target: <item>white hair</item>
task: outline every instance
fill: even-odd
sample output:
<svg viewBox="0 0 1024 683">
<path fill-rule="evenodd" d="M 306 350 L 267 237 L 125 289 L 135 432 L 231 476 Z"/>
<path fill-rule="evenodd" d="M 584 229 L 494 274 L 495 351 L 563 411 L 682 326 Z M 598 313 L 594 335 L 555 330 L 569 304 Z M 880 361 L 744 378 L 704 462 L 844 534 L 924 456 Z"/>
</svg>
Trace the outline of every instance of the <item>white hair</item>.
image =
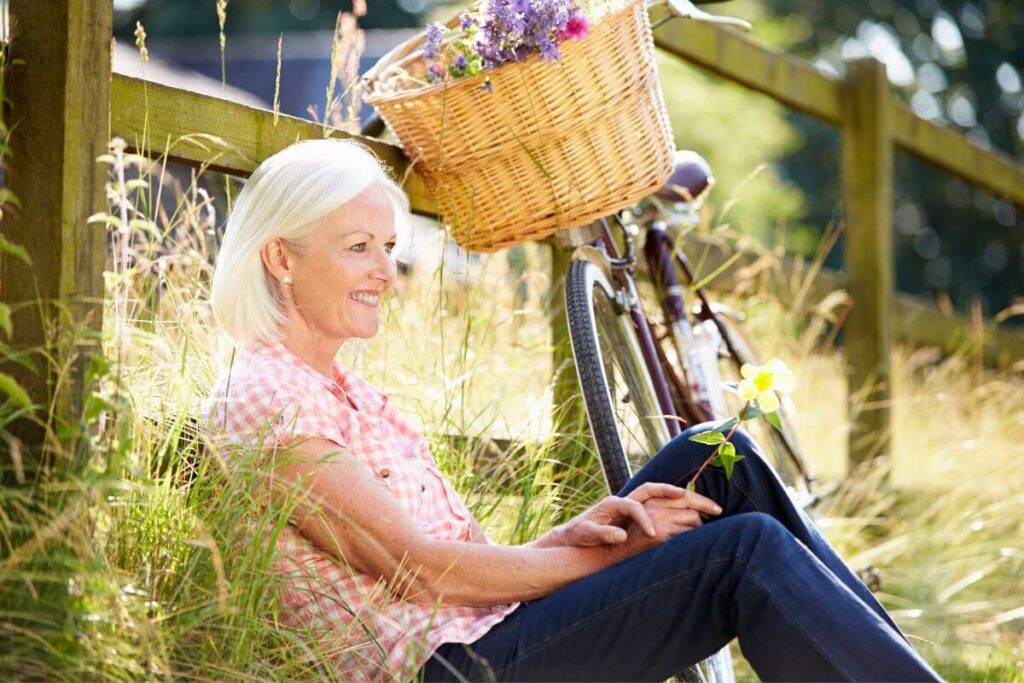
<svg viewBox="0 0 1024 683">
<path fill-rule="evenodd" d="M 218 327 L 240 344 L 267 343 L 280 340 L 286 319 L 275 281 L 266 270 L 261 257 L 262 247 L 272 239 L 280 238 L 292 245 L 310 232 L 318 219 L 344 205 L 373 184 L 381 185 L 392 202 L 397 230 L 410 214 L 408 198 L 370 149 L 355 140 L 324 139 L 298 142 L 264 160 L 247 181 L 237 198 L 227 224 L 225 236 L 217 258 L 211 289 L 211 307 Z"/>
</svg>

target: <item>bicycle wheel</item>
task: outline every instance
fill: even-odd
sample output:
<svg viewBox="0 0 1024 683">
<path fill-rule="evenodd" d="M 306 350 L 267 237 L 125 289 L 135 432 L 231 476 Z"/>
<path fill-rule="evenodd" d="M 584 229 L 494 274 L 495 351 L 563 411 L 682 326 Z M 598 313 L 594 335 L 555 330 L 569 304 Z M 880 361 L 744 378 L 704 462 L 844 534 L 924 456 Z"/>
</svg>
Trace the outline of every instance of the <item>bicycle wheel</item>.
<svg viewBox="0 0 1024 683">
<path fill-rule="evenodd" d="M 744 423 L 744 427 L 761 447 L 766 459 L 772 465 L 797 505 L 806 509 L 813 505 L 816 499 L 811 488 L 813 479 L 800 451 L 794 423 L 795 412 L 789 397 L 781 396 L 781 405 L 778 413 L 781 429 L 776 429 L 765 420 L 759 419 Z M 723 339 L 719 347 L 718 368 L 722 381 L 737 382 L 741 379 L 740 369 L 744 363 L 758 364 L 762 362 L 752 341 L 746 333 L 737 314 L 726 307 L 716 306 L 715 310 L 729 341 Z M 742 401 L 732 393 L 719 389 L 728 415 L 736 415 L 742 406 Z M 714 325 L 713 321 L 703 321 L 702 326 Z"/>
<path fill-rule="evenodd" d="M 600 266 L 590 261 L 576 260 L 570 264 L 565 287 L 567 316 L 574 357 L 589 421 L 609 489 L 613 493 L 621 489 L 629 479 L 632 467 L 639 467 L 670 439 L 670 433 L 640 348 L 632 320 L 617 299 L 617 292 Z M 689 683 L 735 683 L 730 650 L 726 647 L 707 659 L 694 665 L 678 675 L 676 679 Z"/>
<path fill-rule="evenodd" d="M 591 429 L 610 492 L 617 492 L 628 481 L 632 469 L 638 467 L 670 440 L 670 432 L 642 354 L 629 312 L 617 301 L 617 291 L 599 265 L 585 260 L 576 260 L 570 264 L 565 286 L 566 312 L 576 367 Z"/>
</svg>

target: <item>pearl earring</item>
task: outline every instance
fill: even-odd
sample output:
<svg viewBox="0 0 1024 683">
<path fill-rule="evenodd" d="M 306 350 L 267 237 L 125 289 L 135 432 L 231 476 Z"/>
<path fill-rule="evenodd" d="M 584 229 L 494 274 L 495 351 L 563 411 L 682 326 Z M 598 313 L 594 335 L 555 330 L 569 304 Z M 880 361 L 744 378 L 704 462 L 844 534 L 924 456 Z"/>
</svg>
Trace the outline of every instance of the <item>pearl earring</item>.
<svg viewBox="0 0 1024 683">
<path fill-rule="evenodd" d="M 290 276 L 286 275 L 282 278 L 282 284 L 286 286 L 290 286 L 292 284 L 292 280 Z"/>
</svg>

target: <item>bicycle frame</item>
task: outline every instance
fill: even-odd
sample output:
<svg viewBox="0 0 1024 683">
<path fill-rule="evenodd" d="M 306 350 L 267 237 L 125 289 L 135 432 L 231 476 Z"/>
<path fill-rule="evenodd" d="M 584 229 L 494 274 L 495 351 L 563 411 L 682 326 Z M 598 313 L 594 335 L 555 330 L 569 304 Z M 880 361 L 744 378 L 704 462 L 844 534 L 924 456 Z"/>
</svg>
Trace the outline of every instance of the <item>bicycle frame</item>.
<svg viewBox="0 0 1024 683">
<path fill-rule="evenodd" d="M 637 225 L 624 223 L 617 215 L 613 219 L 622 230 L 625 253 L 620 250 L 608 221 L 600 218 L 601 236 L 589 244 L 603 251 L 611 267 L 613 281 L 625 295 L 618 305 L 627 310 L 636 330 L 640 347 L 671 435 L 680 433 L 680 418 L 701 422 L 715 418 L 707 394 L 707 382 L 699 375 L 699 364 L 690 362 L 686 350 L 694 348 L 694 334 L 683 295 L 684 287 L 679 281 L 673 264 L 677 265 L 687 281 L 685 286 L 693 287 L 696 281 L 693 268 L 685 254 L 675 248 L 674 242 L 664 229 L 651 224 L 646 226 L 647 233 L 644 248 L 650 274 L 658 293 L 658 299 L 671 334 L 681 337 L 675 339 L 685 385 L 679 386 L 680 379 L 659 345 L 655 343 L 653 332 L 641 305 L 633 273 L 637 262 L 633 242 L 641 230 Z M 694 287 L 700 305 L 695 313 L 698 320 L 713 322 L 727 350 L 734 359 L 739 359 L 734 340 L 702 287 Z M 797 456 L 794 461 L 802 477 L 809 483 L 815 479 Z M 668 383 L 670 379 L 676 382 L 682 405 L 674 405 Z M 799 453 L 789 434 L 782 430 L 778 433 L 792 453 Z"/>
<path fill-rule="evenodd" d="M 626 294 L 628 300 L 616 302 L 619 306 L 628 311 L 637 333 L 642 355 L 650 373 L 662 412 L 668 418 L 666 421 L 670 436 L 676 437 L 681 431 L 676 409 L 673 403 L 657 348 L 649 324 L 640 304 L 640 300 L 632 274 L 636 261 L 632 243 L 633 234 L 624 226 L 626 238 L 626 254 L 621 254 L 606 219 L 600 219 L 603 230 L 601 237 L 591 244 L 605 253 L 612 268 L 612 275 L 615 281 Z M 632 226 L 637 235 L 639 230 Z"/>
<path fill-rule="evenodd" d="M 602 235 L 590 244 L 603 251 L 612 269 L 612 277 L 627 299 L 617 303 L 628 312 L 636 330 L 645 362 L 651 375 L 663 414 L 668 417 L 670 433 L 674 436 L 679 433 L 679 418 L 697 422 L 709 421 L 714 415 L 707 391 L 707 383 L 702 376 L 699 365 L 689 359 L 687 351 L 696 347 L 694 334 L 686 309 L 682 286 L 679 282 L 672 261 L 674 257 L 681 259 L 680 265 L 692 285 L 692 270 L 682 254 L 675 253 L 673 241 L 663 229 L 648 225 L 644 250 L 651 276 L 658 290 L 658 298 L 677 349 L 683 377 L 678 376 L 660 345 L 655 343 L 653 332 L 641 305 L 633 275 L 636 259 L 633 240 L 641 231 L 635 224 L 626 224 L 615 215 L 614 219 L 623 232 L 625 253 L 620 250 L 608 221 L 601 218 Z M 699 291 L 703 310 L 711 311 L 710 305 L 703 292 Z M 679 403 L 673 401 L 669 383 L 670 379 L 675 385 Z M 723 326 L 716 321 L 724 338 L 726 334 Z"/>
</svg>

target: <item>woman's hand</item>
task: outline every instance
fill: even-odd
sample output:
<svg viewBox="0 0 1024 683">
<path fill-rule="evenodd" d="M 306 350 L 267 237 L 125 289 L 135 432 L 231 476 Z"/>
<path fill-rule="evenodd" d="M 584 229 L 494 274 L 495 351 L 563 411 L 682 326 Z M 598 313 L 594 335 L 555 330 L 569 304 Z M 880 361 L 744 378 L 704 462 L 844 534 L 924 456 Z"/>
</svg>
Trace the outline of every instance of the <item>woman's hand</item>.
<svg viewBox="0 0 1024 683">
<path fill-rule="evenodd" d="M 627 541 L 618 544 L 612 549 L 619 561 L 657 545 L 672 537 L 702 526 L 701 514 L 720 515 L 722 510 L 714 501 L 700 494 L 667 484 L 655 483 L 647 483 L 637 488 L 628 496 L 642 503 L 655 528 L 653 535 L 642 525 L 631 522 L 627 525 Z"/>
<path fill-rule="evenodd" d="M 625 544 L 635 535 L 642 535 L 648 540 L 641 545 L 649 547 L 685 531 L 701 525 L 700 512 L 719 514 L 721 509 L 708 498 L 669 484 L 645 483 L 625 497 L 608 496 L 593 507 L 534 543 L 534 547 L 553 547 L 562 546 L 587 547 L 604 545 L 613 546 Z M 634 539 L 631 548 L 640 540 Z M 635 549 L 630 554 L 640 551 Z"/>
<path fill-rule="evenodd" d="M 658 533 L 654 522 L 642 503 L 634 499 L 614 496 L 608 496 L 592 507 L 569 522 L 557 529 L 558 546 L 587 547 L 623 543 L 628 539 L 627 526 L 631 521 L 651 537 Z"/>
</svg>

